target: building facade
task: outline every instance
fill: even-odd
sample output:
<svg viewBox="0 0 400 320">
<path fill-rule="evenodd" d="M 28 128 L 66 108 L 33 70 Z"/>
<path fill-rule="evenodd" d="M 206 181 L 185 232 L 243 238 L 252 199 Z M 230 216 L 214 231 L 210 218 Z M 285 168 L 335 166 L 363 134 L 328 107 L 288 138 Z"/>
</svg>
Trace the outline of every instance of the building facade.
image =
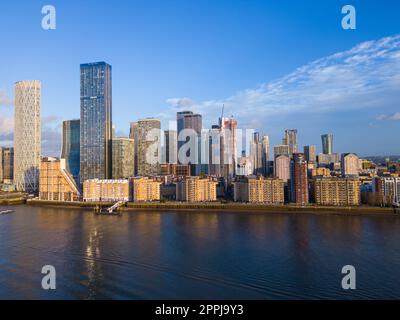
<svg viewBox="0 0 400 320">
<path fill-rule="evenodd" d="M 325 134 L 321 136 L 322 144 L 323 155 L 324 154 L 329 155 L 333 153 L 333 134 Z"/>
<path fill-rule="evenodd" d="M 14 164 L 14 148 L 12 147 L 4 147 L 6 148 L 2 148 L 2 160 L 1 164 L 2 168 L 2 178 L 3 178 L 2 182 L 5 184 L 13 184 Z"/>
<path fill-rule="evenodd" d="M 160 174 L 161 138 L 161 127 L 160 120 L 152 118 L 139 120 L 137 123 L 137 159 L 138 163 L 137 168 L 138 172 L 136 173 L 140 176 L 152 176 Z"/>
<path fill-rule="evenodd" d="M 306 157 L 307 162 L 310 164 L 315 164 L 317 163 L 317 159 L 316 146 L 314 145 L 310 145 L 308 146 L 304 146 L 304 153 Z"/>
<path fill-rule="evenodd" d="M 284 204 L 284 183 L 282 180 L 274 178 L 252 177 L 247 177 L 245 178 L 241 178 L 234 182 L 234 201 L 241 202 L 255 203 L 274 204 Z"/>
<path fill-rule="evenodd" d="M 288 155 L 281 155 L 275 158 L 274 167 L 274 176 L 280 179 L 285 183 L 289 182 L 290 176 L 290 159 Z"/>
<path fill-rule="evenodd" d="M 111 157 L 112 127 L 112 69 L 110 65 L 104 62 L 82 64 L 80 67 L 80 179 L 81 183 L 89 179 L 107 179 L 111 177 L 112 171 Z"/>
<path fill-rule="evenodd" d="M 163 154 L 165 157 L 165 163 L 172 164 L 176 164 L 177 162 L 177 131 L 175 130 L 165 130 L 164 133 L 164 150 Z"/>
<path fill-rule="evenodd" d="M 394 204 L 400 204 L 400 177 L 374 177 L 372 183 L 373 192 L 376 194 L 375 204 L 377 205 L 390 206 Z"/>
<path fill-rule="evenodd" d="M 65 159 L 66 165 L 66 170 L 71 174 L 78 185 L 79 185 L 80 161 L 80 119 L 76 119 L 72 120 L 63 121 L 62 128 L 62 147 L 61 158 Z"/>
<path fill-rule="evenodd" d="M 24 191 L 30 193 L 37 193 L 39 190 L 39 172 L 41 148 L 41 121 L 40 117 L 41 101 L 41 85 L 40 81 L 35 80 L 31 81 L 20 81 L 15 84 L 15 101 L 14 146 L 14 183 L 18 191 Z"/>
<path fill-rule="evenodd" d="M 217 197 L 216 188 L 218 183 L 215 179 L 206 177 L 207 178 L 203 178 L 196 176 L 192 177 L 187 177 L 176 183 L 176 197 L 178 201 L 197 202 L 209 202 L 216 201 Z"/>
<path fill-rule="evenodd" d="M 161 164 L 160 167 L 161 171 L 161 175 L 165 175 L 184 176 L 190 176 L 191 174 L 191 169 L 190 165 L 174 164 L 170 164 L 166 163 L 168 164 Z"/>
<path fill-rule="evenodd" d="M 282 143 L 284 145 L 288 145 L 289 147 L 289 155 L 292 156 L 293 154 L 298 152 L 298 133 L 297 129 L 286 129 L 285 132 L 284 137 Z"/>
<path fill-rule="evenodd" d="M 356 206 L 360 205 L 361 198 L 360 191 L 360 182 L 358 178 L 350 178 L 328 177 L 316 177 L 313 181 L 314 199 L 317 205 L 342 206 Z"/>
<path fill-rule="evenodd" d="M 359 158 L 356 154 L 352 153 L 344 153 L 346 154 L 342 154 L 341 161 L 341 170 L 342 176 L 358 176 L 360 167 Z"/>
<path fill-rule="evenodd" d="M 290 176 L 290 198 L 291 202 L 301 205 L 305 205 L 309 203 L 308 177 L 307 172 L 307 162 L 304 153 L 294 153 L 291 161 Z"/>
<path fill-rule="evenodd" d="M 143 202 L 158 201 L 161 199 L 160 190 L 161 182 L 153 178 L 143 177 L 137 177 L 132 179 L 132 192 L 133 190 L 132 198 L 134 202 Z"/>
<path fill-rule="evenodd" d="M 129 178 L 134 176 L 134 140 L 127 138 L 114 138 L 112 141 L 112 179 L 124 179 Z"/>
<path fill-rule="evenodd" d="M 126 202 L 131 200 L 131 185 L 129 179 L 90 179 L 84 181 L 83 186 L 83 200 L 86 202 L 113 202 L 124 201 Z"/>
<path fill-rule="evenodd" d="M 262 175 L 263 173 L 262 151 L 262 144 L 260 140 L 260 137 L 258 132 L 253 133 L 253 137 L 252 141 L 250 145 L 250 157 L 252 158 L 253 170 L 253 174 L 256 175 Z"/>
<path fill-rule="evenodd" d="M 41 160 L 40 167 L 40 177 L 39 198 L 40 200 L 55 201 L 80 201 L 80 194 L 79 189 L 72 175 L 66 169 L 66 159 L 58 159 L 47 157 Z"/>
</svg>

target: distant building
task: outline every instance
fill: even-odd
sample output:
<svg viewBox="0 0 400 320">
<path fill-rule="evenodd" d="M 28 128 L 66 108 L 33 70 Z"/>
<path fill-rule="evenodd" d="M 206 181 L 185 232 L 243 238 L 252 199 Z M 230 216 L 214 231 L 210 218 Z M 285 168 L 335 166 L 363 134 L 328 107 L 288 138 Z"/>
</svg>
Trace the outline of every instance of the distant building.
<svg viewBox="0 0 400 320">
<path fill-rule="evenodd" d="M 229 118 L 224 117 L 220 119 L 221 137 L 221 168 L 222 172 L 221 173 L 224 178 L 230 181 L 236 173 L 237 157 L 237 121 L 233 117 Z"/>
<path fill-rule="evenodd" d="M 205 178 L 201 178 L 197 176 L 192 177 L 187 177 L 177 183 L 176 188 L 176 196 L 178 201 L 197 202 L 209 202 L 216 201 L 217 197 L 216 191 L 216 187 L 218 183 L 216 180 L 207 177 Z"/>
<path fill-rule="evenodd" d="M 341 170 L 342 176 L 357 176 L 359 175 L 360 167 L 359 158 L 356 154 L 352 153 L 344 153 L 346 154 L 342 154 L 341 161 Z"/>
<path fill-rule="evenodd" d="M 161 132 L 161 127 L 160 120 L 152 118 L 146 118 L 138 121 L 137 132 L 137 149 L 138 170 L 137 175 L 142 176 L 151 176 L 160 174 L 161 138 L 160 134 Z"/>
<path fill-rule="evenodd" d="M 80 119 L 80 179 L 81 183 L 89 179 L 111 179 L 112 171 L 111 155 L 112 129 L 112 67 L 108 64 L 103 62 L 83 64 L 80 65 L 80 108 L 81 112 Z"/>
<path fill-rule="evenodd" d="M 112 141 L 112 161 L 113 165 L 112 170 L 112 179 L 124 179 L 129 178 L 134 176 L 134 140 L 127 138 L 114 138 Z"/>
<path fill-rule="evenodd" d="M 287 145 L 285 145 L 281 144 L 283 145 L 278 145 L 274 146 L 274 158 L 279 157 L 277 156 L 283 155 L 290 156 L 289 150 L 289 146 Z"/>
<path fill-rule="evenodd" d="M 328 168 L 320 167 L 322 168 L 316 168 L 312 170 L 312 177 L 330 177 L 331 175 L 331 170 Z"/>
<path fill-rule="evenodd" d="M 132 188 L 133 194 L 132 198 L 134 202 L 142 202 L 155 201 L 159 201 L 161 197 L 160 194 L 160 188 L 161 182 L 155 179 L 146 177 L 136 177 L 132 179 Z"/>
<path fill-rule="evenodd" d="M 130 201 L 131 197 L 131 187 L 130 183 L 128 179 L 118 179 L 114 180 L 110 179 L 92 179 L 86 180 L 83 184 L 83 197 L 84 201 L 89 202 L 111 202 L 126 201 Z"/>
<path fill-rule="evenodd" d="M 15 84 L 15 96 L 14 153 L 14 182 L 18 191 L 24 191 L 30 193 L 37 193 L 39 190 L 39 172 L 41 149 L 41 121 L 40 117 L 41 101 L 41 85 L 40 81 L 35 80 L 33 81 L 20 81 Z"/>
<path fill-rule="evenodd" d="M 80 120 L 79 119 L 75 120 L 71 120 L 63 121 L 62 126 L 62 147 L 61 158 L 65 159 L 66 165 L 66 170 L 71 174 L 78 185 L 79 185 L 80 163 Z"/>
<path fill-rule="evenodd" d="M 2 157 L 1 155 L 2 160 L 0 164 L 2 168 L 2 182 L 5 184 L 12 184 L 13 182 L 14 166 L 14 148 L 10 147 L 3 147 L 2 149 L 1 147 Z"/>
<path fill-rule="evenodd" d="M 360 205 L 360 182 L 358 178 L 350 178 L 328 177 L 317 177 L 313 179 L 314 199 L 317 205 L 341 206 L 356 206 Z"/>
<path fill-rule="evenodd" d="M 177 162 L 177 131 L 173 130 L 165 130 L 164 133 L 164 147 L 165 163 L 172 164 L 176 164 Z"/>
<path fill-rule="evenodd" d="M 134 175 L 136 176 L 138 172 L 138 122 L 131 122 L 130 125 L 130 129 L 129 138 L 134 140 Z"/>
<path fill-rule="evenodd" d="M 309 163 L 316 164 L 317 162 L 316 146 L 314 145 L 310 145 L 308 146 L 304 146 L 304 153 L 306 157 L 307 162 Z"/>
<path fill-rule="evenodd" d="M 250 145 L 250 156 L 252 160 L 253 168 L 253 174 L 256 175 L 261 175 L 263 174 L 262 153 L 262 144 L 260 140 L 259 132 L 255 132 L 253 135 L 253 139 Z"/>
<path fill-rule="evenodd" d="M 305 205 L 309 203 L 308 179 L 307 176 L 307 162 L 303 153 L 294 153 L 291 162 L 291 166 L 290 171 L 291 175 L 290 180 L 290 198 L 291 202 L 298 204 Z"/>
<path fill-rule="evenodd" d="M 287 183 L 290 178 L 290 159 L 288 155 L 281 155 L 275 158 L 274 167 L 274 176 L 280 179 L 285 183 Z"/>
<path fill-rule="evenodd" d="M 39 198 L 40 200 L 55 201 L 79 201 L 80 197 L 79 189 L 73 177 L 66 169 L 66 163 L 65 159 L 58 159 L 48 157 L 41 159 L 40 168 L 40 179 Z"/>
<path fill-rule="evenodd" d="M 177 152 L 178 154 L 177 158 L 179 164 L 191 164 L 192 166 L 193 173 L 195 173 L 201 161 L 201 155 L 200 151 L 201 147 L 200 143 L 202 130 L 202 117 L 200 114 L 196 114 L 191 111 L 181 111 L 177 113 L 177 144 L 178 148 Z M 181 149 L 190 139 L 190 148 L 185 152 Z M 181 151 L 181 157 L 178 156 Z"/>
<path fill-rule="evenodd" d="M 333 134 L 325 134 L 321 136 L 322 142 L 322 144 L 323 154 L 330 155 L 333 153 Z"/>
<path fill-rule="evenodd" d="M 160 165 L 161 171 L 161 175 L 165 175 L 184 176 L 190 176 L 191 174 L 191 169 L 190 165 L 172 164 L 162 164 Z"/>
<path fill-rule="evenodd" d="M 269 163 L 270 159 L 270 144 L 268 135 L 264 135 L 262 138 L 262 171 L 264 176 L 268 176 L 270 173 L 271 175 Z"/>
<path fill-rule="evenodd" d="M 225 152 L 223 146 L 221 142 L 221 131 L 219 125 L 212 125 L 212 127 L 208 133 L 208 161 L 209 175 L 220 177 L 222 176 L 223 169 L 221 163 L 223 161 L 223 157 L 220 155 Z"/>
<path fill-rule="evenodd" d="M 322 153 L 318 155 L 318 166 L 320 167 L 324 167 L 332 169 L 335 165 L 336 164 L 340 163 L 340 155 L 336 153 L 328 154 L 326 154 Z"/>
<path fill-rule="evenodd" d="M 239 176 L 248 176 L 253 175 L 253 169 L 252 158 L 250 157 L 242 157 L 244 156 L 240 157 L 237 166 L 236 175 Z"/>
<path fill-rule="evenodd" d="M 284 204 L 284 183 L 282 180 L 274 178 L 269 178 L 257 177 L 253 176 L 253 177 L 240 178 L 234 182 L 234 201 L 243 202 L 255 203 L 276 204 Z"/>
<path fill-rule="evenodd" d="M 282 143 L 284 145 L 288 145 L 289 147 L 289 155 L 292 156 L 293 154 L 298 152 L 298 133 L 297 129 L 287 129 L 286 131 L 285 129 L 285 134 Z"/>
</svg>

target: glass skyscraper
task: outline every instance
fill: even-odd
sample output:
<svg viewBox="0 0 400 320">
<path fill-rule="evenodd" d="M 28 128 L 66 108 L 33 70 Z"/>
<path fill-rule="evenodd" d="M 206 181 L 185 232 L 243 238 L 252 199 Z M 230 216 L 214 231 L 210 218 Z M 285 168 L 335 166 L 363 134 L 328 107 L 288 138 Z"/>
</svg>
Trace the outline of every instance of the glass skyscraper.
<svg viewBox="0 0 400 320">
<path fill-rule="evenodd" d="M 61 158 L 65 159 L 66 165 L 66 170 L 71 174 L 78 185 L 79 185 L 80 161 L 80 119 L 72 120 L 63 121 L 62 134 L 62 149 Z"/>
<path fill-rule="evenodd" d="M 329 155 L 333 153 L 333 134 L 325 134 L 321 136 L 322 142 L 322 144 L 323 154 L 327 154 Z"/>
<path fill-rule="evenodd" d="M 80 65 L 80 102 L 81 106 L 80 129 L 80 182 L 82 183 L 88 179 L 106 179 L 111 178 L 112 172 L 111 160 L 112 128 L 112 69 L 110 65 L 104 62 L 98 62 Z"/>
</svg>

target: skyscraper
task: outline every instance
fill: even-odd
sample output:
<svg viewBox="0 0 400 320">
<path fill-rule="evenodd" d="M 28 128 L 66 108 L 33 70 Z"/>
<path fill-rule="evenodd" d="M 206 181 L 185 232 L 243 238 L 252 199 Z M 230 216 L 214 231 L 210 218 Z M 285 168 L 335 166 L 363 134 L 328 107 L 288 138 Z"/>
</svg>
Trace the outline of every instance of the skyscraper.
<svg viewBox="0 0 400 320">
<path fill-rule="evenodd" d="M 209 145 L 208 152 L 208 160 L 209 174 L 214 176 L 221 177 L 221 151 L 223 151 L 223 148 L 221 144 L 221 140 L 220 125 L 212 125 L 212 127 L 208 133 L 208 141 Z"/>
<path fill-rule="evenodd" d="M 157 175 L 160 173 L 161 139 L 160 133 L 161 131 L 160 120 L 151 118 L 146 119 L 142 119 L 137 122 L 137 144 L 138 152 L 137 156 L 138 162 L 138 175 L 143 176 L 148 176 Z"/>
<path fill-rule="evenodd" d="M 262 161 L 263 175 L 266 176 L 270 174 L 271 173 L 269 169 L 270 152 L 270 148 L 269 137 L 266 135 L 264 135 L 262 139 Z"/>
<path fill-rule="evenodd" d="M 164 133 L 164 145 L 165 163 L 174 164 L 178 163 L 177 162 L 177 131 L 173 130 L 165 130 Z"/>
<path fill-rule="evenodd" d="M 14 142 L 14 180 L 17 190 L 36 194 L 39 190 L 39 173 L 41 146 L 41 122 L 40 118 L 41 98 L 41 85 L 40 81 L 35 80 L 31 81 L 21 81 L 16 83 L 15 88 L 15 119 Z"/>
<path fill-rule="evenodd" d="M 137 158 L 138 152 L 138 123 L 136 122 L 131 122 L 130 125 L 130 129 L 129 138 L 134 140 L 134 174 L 137 175 L 138 171 L 138 156 Z"/>
<path fill-rule="evenodd" d="M 73 177 L 78 186 L 79 184 L 80 160 L 80 119 L 71 120 L 63 121 L 62 134 L 62 147 L 61 158 L 65 160 L 66 169 Z"/>
<path fill-rule="evenodd" d="M 292 202 L 303 205 L 308 204 L 309 200 L 308 184 L 307 169 L 307 162 L 304 153 L 294 153 L 291 162 L 290 175 L 291 173 L 290 182 L 290 198 Z"/>
<path fill-rule="evenodd" d="M 112 143 L 112 179 L 122 179 L 129 178 L 134 176 L 134 140 L 127 138 L 113 138 Z"/>
<path fill-rule="evenodd" d="M 289 156 L 289 146 L 284 144 L 280 144 L 282 145 L 278 145 L 274 146 L 274 158 L 275 158 L 281 155 L 285 155 Z"/>
<path fill-rule="evenodd" d="M 233 117 L 229 118 L 224 117 L 220 119 L 221 137 L 221 146 L 223 151 L 221 154 L 221 173 L 225 179 L 231 179 L 235 174 L 237 163 L 237 121 Z"/>
<path fill-rule="evenodd" d="M 2 168 L 2 182 L 5 184 L 12 184 L 13 182 L 14 166 L 14 148 L 10 147 L 6 147 L 8 148 L 1 148 L 2 150 L 2 160 L 1 164 Z"/>
<path fill-rule="evenodd" d="M 253 132 L 253 139 L 251 144 L 250 145 L 250 156 L 252 160 L 253 164 L 253 171 L 255 175 L 260 175 L 263 173 L 262 166 L 262 145 L 260 139 L 259 133 L 255 132 L 254 134 Z"/>
<path fill-rule="evenodd" d="M 322 142 L 323 155 L 324 154 L 329 154 L 329 155 L 333 153 L 333 134 L 325 134 L 321 136 Z"/>
<path fill-rule="evenodd" d="M 316 164 L 317 160 L 316 151 L 316 146 L 314 145 L 310 145 L 308 146 L 304 146 L 304 152 L 306 159 L 308 163 Z"/>
<path fill-rule="evenodd" d="M 280 155 L 275 158 L 274 165 L 274 176 L 280 179 L 285 183 L 287 183 L 290 178 L 290 159 L 288 155 Z"/>
<path fill-rule="evenodd" d="M 106 179 L 111 177 L 111 171 L 112 167 L 111 162 L 112 114 L 112 70 L 111 66 L 104 62 L 82 64 L 80 67 L 80 102 L 81 106 L 80 129 L 80 182 L 82 183 L 88 179 Z"/>
<path fill-rule="evenodd" d="M 289 146 L 289 153 L 291 157 L 293 154 L 298 152 L 298 139 L 297 135 L 298 133 L 297 129 L 287 129 L 286 131 L 285 129 L 285 134 L 283 140 L 283 144 Z"/>
</svg>

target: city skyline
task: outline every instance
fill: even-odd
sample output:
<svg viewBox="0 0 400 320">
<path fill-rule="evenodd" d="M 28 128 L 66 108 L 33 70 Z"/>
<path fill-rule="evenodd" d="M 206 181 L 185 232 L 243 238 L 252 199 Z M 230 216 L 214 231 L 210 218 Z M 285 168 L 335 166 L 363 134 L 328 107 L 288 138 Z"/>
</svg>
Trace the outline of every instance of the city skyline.
<svg viewBox="0 0 400 320">
<path fill-rule="evenodd" d="M 53 34 L 32 28 L 41 45 L 54 55 L 51 59 L 39 44 L 31 55 L 43 54 L 32 67 L 18 58 L 18 66 L 5 51 L 0 54 L 4 61 L 10 61 L 12 71 L 0 75 L 0 145 L 8 146 L 12 145 L 13 83 L 25 79 L 39 79 L 42 83 L 42 155 L 60 156 L 61 121 L 79 118 L 79 64 L 94 61 L 106 61 L 113 66 L 114 100 L 113 120 L 117 130 L 117 136 L 129 136 L 129 123 L 151 116 L 161 119 L 164 130 L 168 120 L 174 120 L 177 111 L 187 109 L 203 116 L 203 128 L 210 128 L 218 119 L 221 107 L 225 104 L 227 116 L 233 115 L 238 122 L 238 128 L 251 128 L 270 137 L 270 146 L 278 145 L 284 130 L 288 128 L 298 128 L 299 151 L 305 145 L 317 145 L 317 153 L 322 152 L 320 136 L 325 133 L 333 133 L 335 137 L 335 152 L 354 152 L 362 156 L 400 154 L 396 138 L 400 117 L 398 113 L 400 41 L 398 22 L 387 19 L 373 29 L 365 26 L 349 33 L 340 28 L 340 5 L 329 3 L 328 24 L 322 24 L 323 32 L 331 27 L 331 32 L 323 37 L 318 33 L 310 35 L 315 23 L 321 23 L 323 6 L 315 4 L 311 13 L 306 13 L 312 4 L 306 2 L 291 25 L 286 21 L 294 15 L 290 10 L 281 22 L 289 30 L 265 34 L 252 25 L 245 28 L 246 17 L 238 21 L 241 31 L 238 35 L 238 45 L 246 44 L 262 35 L 262 44 L 254 43 L 240 58 L 227 49 L 233 49 L 230 39 L 216 46 L 205 40 L 207 45 L 201 52 L 193 52 L 194 48 L 185 48 L 184 59 L 168 61 L 172 53 L 164 50 L 164 56 L 157 54 L 142 60 L 135 54 L 129 62 L 115 50 L 95 45 L 84 53 L 74 53 L 67 59 L 58 48 L 57 34 L 61 32 L 69 45 L 76 35 L 78 45 L 83 40 L 76 32 L 78 28 L 86 28 L 88 22 L 78 21 L 76 26 L 72 26 L 70 4 L 55 2 L 60 23 Z M 245 12 L 253 14 L 253 18 L 267 28 L 280 12 L 279 5 L 255 2 L 254 7 L 246 7 Z M 299 46 L 296 55 L 290 54 L 290 47 L 297 43 L 287 41 L 288 33 L 298 21 L 314 15 L 314 20 L 306 21 L 306 30 L 300 32 L 300 37 L 309 34 L 316 46 Z M 108 33 L 119 27 L 119 33 L 110 45 L 120 49 L 127 47 L 127 56 L 134 53 L 133 44 L 120 43 L 133 29 L 133 23 L 126 21 L 121 29 L 120 23 L 108 27 Z M 140 49 L 145 52 L 151 47 L 145 40 L 145 36 L 154 35 L 155 30 L 149 31 L 143 17 L 137 24 L 140 35 Z M 371 4 L 358 5 L 356 0 L 354 4 L 364 17 L 381 16 L 384 10 Z M 135 7 L 131 3 L 111 9 L 109 4 L 102 3 L 96 10 L 102 14 L 108 13 L 111 17 L 125 9 Z M 200 17 L 210 6 L 191 3 L 181 8 L 187 9 L 190 17 Z M 198 20 L 199 26 L 190 26 L 187 31 L 180 30 L 172 41 L 205 27 Z M 204 68 L 211 57 L 213 64 L 219 64 L 229 58 L 232 63 L 218 68 L 212 64 L 204 71 L 194 67 L 196 62 Z M 235 1 L 223 16 L 234 17 L 243 6 Z M 33 21 L 35 14 L 35 0 L 23 9 Z M 227 32 L 214 19 L 209 27 L 220 35 Z M 167 22 L 163 17 L 153 25 L 158 30 Z M 11 4 L 5 4 L 6 12 L 12 13 L 16 8 Z M 165 45 L 160 37 L 155 37 L 155 46 Z M 146 12 L 146 4 L 136 3 L 141 12 Z M 221 8 L 215 3 L 210 7 L 219 13 Z M 100 27 L 98 17 L 88 20 Z M 61 73 L 63 77 L 62 87 L 57 83 Z M 257 59 L 251 60 L 252 53 L 257 52 Z M 84 7 L 79 13 L 83 15 L 89 8 Z M 180 29 L 182 22 L 170 28 Z M 178 67 L 180 71 L 176 76 L 173 70 Z M 9 22 L 7 15 L 1 24 Z M 20 29 L 16 28 L 15 34 L 19 35 Z M 190 71 L 183 74 L 185 67 Z M 56 56 L 65 57 L 60 61 Z"/>
</svg>

